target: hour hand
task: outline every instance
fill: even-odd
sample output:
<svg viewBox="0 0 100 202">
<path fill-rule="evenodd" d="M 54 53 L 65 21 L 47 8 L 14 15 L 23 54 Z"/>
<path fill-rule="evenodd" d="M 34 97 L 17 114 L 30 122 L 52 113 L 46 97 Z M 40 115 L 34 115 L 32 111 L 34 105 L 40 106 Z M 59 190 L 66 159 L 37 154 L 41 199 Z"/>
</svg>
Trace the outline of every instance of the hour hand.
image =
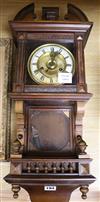
<svg viewBox="0 0 100 202">
<path fill-rule="evenodd" d="M 50 54 L 51 60 L 54 60 L 55 56 L 54 48 L 51 48 L 51 50 Z"/>
<path fill-rule="evenodd" d="M 55 51 L 54 53 L 54 48 L 51 48 L 51 49 L 50 55 L 52 62 L 59 53 L 60 55 L 60 52 L 59 51 Z"/>
</svg>

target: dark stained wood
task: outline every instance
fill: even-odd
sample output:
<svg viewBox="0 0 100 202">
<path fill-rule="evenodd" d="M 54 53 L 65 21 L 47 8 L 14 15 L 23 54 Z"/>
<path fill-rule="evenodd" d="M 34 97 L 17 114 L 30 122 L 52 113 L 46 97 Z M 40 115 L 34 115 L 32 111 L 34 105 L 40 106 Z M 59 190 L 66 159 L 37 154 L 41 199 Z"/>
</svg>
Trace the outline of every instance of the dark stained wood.
<svg viewBox="0 0 100 202">
<path fill-rule="evenodd" d="M 69 33 L 79 33 L 83 35 L 84 37 L 84 42 L 83 44 L 85 45 L 87 40 L 93 24 L 92 22 L 81 23 L 77 22 L 66 22 L 62 21 L 56 22 L 36 22 L 30 21 L 32 22 L 28 22 L 22 21 L 24 22 L 18 21 L 10 21 L 10 25 L 13 33 L 13 36 L 17 38 L 17 37 L 18 32 L 25 33 L 26 33 L 25 36 L 27 39 L 27 33 L 34 32 L 32 33 L 37 33 L 41 32 L 42 33 L 46 33 L 44 32 L 52 34 L 53 32 L 60 33 L 66 33 L 66 35 Z M 20 36 L 18 37 L 19 39 L 20 37 Z"/>
<path fill-rule="evenodd" d="M 59 43 L 63 43 L 67 42 L 72 43 L 74 42 L 74 33 L 67 33 L 67 34 L 63 32 L 62 33 L 62 34 L 58 32 L 56 33 L 54 32 L 50 33 L 44 32 L 42 36 L 40 32 L 36 32 L 38 33 L 36 35 L 31 33 L 30 31 L 29 33 L 27 33 L 25 37 L 28 39 L 26 40 L 38 40 L 43 41 L 48 40 L 50 42 L 51 41 L 52 43 L 53 39 L 56 43 L 57 42 L 59 41 Z"/>
<path fill-rule="evenodd" d="M 17 20 L 22 20 L 28 16 L 26 15 L 30 15 L 31 13 L 31 18 L 35 19 L 33 18 L 35 18 L 34 9 L 34 3 L 28 5 L 27 6 L 20 10 L 14 18 L 15 22 Z"/>
<path fill-rule="evenodd" d="M 30 198 L 32 202 L 53 202 L 69 202 L 72 191 L 73 191 L 77 188 L 81 186 L 80 185 L 84 187 L 85 185 L 93 183 L 95 180 L 95 179 L 92 175 L 90 176 L 78 176 L 80 177 L 74 176 L 66 176 L 68 177 L 62 176 L 60 179 L 60 176 L 55 178 L 54 176 L 46 177 L 42 177 L 38 179 L 38 177 L 34 176 L 34 177 L 30 175 L 30 176 L 23 175 L 19 176 L 15 175 L 9 175 L 5 177 L 5 180 L 13 185 L 16 181 L 16 185 L 19 185 L 26 190 L 29 194 Z M 44 191 L 44 186 L 51 185 L 56 186 L 57 191 L 49 192 Z"/>
<path fill-rule="evenodd" d="M 88 38 L 90 31 L 92 27 L 92 23 L 88 22 L 83 23 L 75 22 L 63 22 L 65 21 L 57 22 L 39 22 L 12 21 L 10 24 L 14 38 L 16 42 L 17 50 L 18 54 L 16 58 L 16 63 L 17 67 L 15 71 L 15 77 L 14 75 L 15 81 L 14 79 L 12 90 L 13 88 L 13 92 L 33 92 L 37 90 L 36 89 L 32 80 L 29 80 L 27 70 L 27 61 L 30 54 L 37 46 L 46 43 L 58 43 L 62 44 L 68 48 L 69 46 L 70 52 L 71 50 L 76 60 L 76 72 L 71 85 L 66 85 L 63 87 L 63 85 L 59 87 L 59 90 L 53 90 L 53 88 L 51 88 L 53 92 L 56 92 L 60 90 L 60 92 L 64 92 L 65 86 L 67 87 L 66 88 L 65 92 L 78 92 L 76 91 L 83 92 L 81 91 L 86 92 L 87 88 L 85 80 L 85 76 L 84 57 L 84 48 Z M 44 88 L 40 87 L 41 91 Z M 43 91 L 46 91 L 45 87 Z M 46 90 L 49 92 L 50 87 L 49 89 Z M 38 88 L 37 92 L 39 92 Z M 82 40 L 79 39 L 82 38 Z"/>
<path fill-rule="evenodd" d="M 44 7 L 43 5 L 42 10 L 42 20 L 58 20 L 59 18 L 59 7 Z"/>
<path fill-rule="evenodd" d="M 15 86 L 14 83 L 12 87 L 14 92 L 16 90 L 18 92 L 23 91 L 24 87 L 23 80 L 24 82 L 24 75 L 25 59 L 25 40 L 19 40 L 17 44 L 16 58 L 15 69 L 14 74 L 15 74 L 14 76 L 16 84 Z"/>
<path fill-rule="evenodd" d="M 44 154 L 39 154 L 32 157 L 32 153 L 29 158 L 29 155 L 27 158 L 25 155 L 23 159 L 16 159 L 12 158 L 11 161 L 11 175 L 24 175 L 26 174 L 28 176 L 32 175 L 33 176 L 40 174 L 42 175 L 40 176 L 48 176 L 52 175 L 55 177 L 59 176 L 57 175 L 64 177 L 62 176 L 68 177 L 66 176 L 71 176 L 73 175 L 78 177 L 79 176 L 83 176 L 83 175 L 87 176 L 91 175 L 89 173 L 89 164 L 91 163 L 92 159 L 88 158 L 82 159 L 78 159 L 73 155 L 71 159 L 71 152 L 70 155 L 69 154 L 70 158 L 66 154 L 61 154 L 59 155 L 54 153 L 48 156 L 48 154 L 46 153 Z M 84 169 L 85 167 L 85 171 Z"/>
<path fill-rule="evenodd" d="M 67 187 L 63 186 L 59 186 L 57 187 L 57 191 L 55 192 L 56 191 L 52 192 L 45 192 L 43 191 L 43 187 L 41 186 L 36 187 L 36 185 L 34 188 L 34 186 L 30 188 L 30 187 L 27 186 L 27 187 L 24 186 L 23 188 L 29 193 L 31 201 L 34 202 L 40 202 L 40 198 L 41 198 L 41 202 L 57 202 L 55 201 L 60 202 L 67 202 L 71 199 L 70 198 L 72 191 L 74 191 L 75 188 L 77 188 L 77 186 L 67 186 L 69 187 L 65 186 Z M 66 191 L 67 189 L 67 193 Z"/>
<path fill-rule="evenodd" d="M 29 194 L 32 202 L 69 202 L 72 191 L 79 187 L 82 194 L 82 198 L 86 200 L 86 195 L 88 191 L 88 185 L 94 182 L 95 178 L 90 173 L 90 164 L 91 160 L 85 151 L 87 145 L 82 138 L 82 132 L 84 112 L 85 111 L 84 107 L 87 102 L 92 96 L 92 94 L 87 92 L 87 87 L 85 77 L 84 49 L 92 27 L 93 23 L 88 21 L 88 20 L 84 13 L 72 5 L 68 5 L 68 15 L 65 15 L 65 19 L 61 21 L 49 21 L 35 21 L 31 18 L 35 18 L 33 3 L 23 9 L 18 13 L 13 21 L 10 21 L 10 25 L 16 48 L 16 59 L 13 71 L 14 73 L 12 80 L 12 89 L 8 95 L 13 103 L 15 103 L 15 108 L 14 110 L 16 118 L 16 138 L 12 144 L 15 147 L 11 153 L 10 166 L 10 174 L 3 179 L 12 185 L 13 197 L 17 198 L 21 187 L 25 189 Z M 56 43 L 61 44 L 67 48 L 73 55 L 75 59 L 75 72 L 71 84 L 60 85 L 44 85 L 38 84 L 30 79 L 27 69 L 27 62 L 31 52 L 39 46 L 47 43 Z M 56 186 L 57 190 L 55 191 L 44 191 L 44 186 L 48 186 Z M 77 142 L 77 136 L 81 138 L 81 142 Z"/>
<path fill-rule="evenodd" d="M 72 4 L 68 4 L 68 6 L 66 2 L 66 9 L 67 15 L 65 12 L 65 16 L 64 19 L 67 20 L 76 21 L 80 21 L 84 22 L 89 20 L 88 19 L 86 15 L 77 7 Z M 30 4 L 25 7 L 18 12 L 14 19 L 15 21 L 22 20 L 20 21 L 25 20 L 29 21 L 38 17 L 40 16 L 37 16 L 37 13 L 34 13 L 34 8 L 35 6 L 33 2 L 32 4 Z M 52 16 L 52 19 L 48 18 L 46 18 L 45 13 L 43 13 L 42 18 L 44 20 L 60 20 L 60 17 L 58 12 L 57 11 L 57 16 L 55 17 L 54 15 L 55 11 Z M 51 15 L 52 13 L 52 8 L 53 10 L 52 3 L 50 8 L 49 8 L 49 12 L 51 11 Z M 54 12 L 56 8 L 54 6 Z M 43 8 L 45 9 L 44 5 Z M 67 11 L 68 9 L 68 13 Z M 59 10 L 59 7 L 58 8 Z M 51 8 L 51 10 L 50 9 Z"/>
<path fill-rule="evenodd" d="M 55 177 L 51 175 L 46 177 L 47 176 L 43 177 L 41 176 L 37 176 L 29 175 L 31 176 L 21 175 L 22 176 L 18 175 L 9 175 L 11 174 L 7 175 L 4 179 L 8 182 L 13 184 L 17 184 L 21 186 L 23 185 L 28 186 L 37 185 L 35 186 L 40 185 L 38 186 L 42 185 L 42 186 L 50 184 L 54 184 L 59 186 L 64 185 L 77 185 L 77 186 L 89 184 L 93 183 L 95 181 L 95 177 L 91 175 L 89 176 L 77 176 L 79 177 L 72 175 L 74 176 L 70 176 L 64 177 L 66 176 L 61 176 Z M 67 192 L 67 189 L 66 190 Z"/>
<path fill-rule="evenodd" d="M 30 93 L 44 93 L 42 92 L 46 93 L 50 92 L 48 93 L 64 93 L 77 92 L 77 86 L 75 85 L 57 85 L 59 86 L 55 85 L 52 86 L 48 85 L 37 85 L 39 86 L 35 85 L 24 85 L 24 92 L 27 93 L 27 92 Z"/>
<path fill-rule="evenodd" d="M 10 98 L 14 100 L 24 100 L 39 99 L 52 99 L 59 100 L 57 99 L 68 101 L 79 101 L 83 102 L 84 101 L 88 101 L 92 96 L 92 94 L 90 93 L 55 93 L 57 94 L 53 93 L 9 93 Z"/>
<path fill-rule="evenodd" d="M 77 73 L 77 79 L 78 87 L 78 91 L 82 92 L 83 90 L 83 92 L 87 91 L 87 88 L 85 78 L 85 69 L 84 58 L 84 54 L 83 41 L 83 37 L 80 35 L 76 35 L 76 59 Z"/>
<path fill-rule="evenodd" d="M 77 56 L 78 66 L 79 74 L 79 78 L 77 79 L 79 79 L 78 83 L 83 84 L 85 83 L 85 73 L 84 58 L 84 54 L 83 50 L 84 52 L 83 45 L 83 38 L 80 36 L 82 35 L 78 36 L 77 37 L 76 43 L 77 45 L 76 49 L 77 51 L 76 52 Z"/>
<path fill-rule="evenodd" d="M 76 20 L 77 21 L 78 20 L 83 22 L 87 22 L 88 20 L 87 16 L 81 11 L 83 10 L 81 10 L 77 7 L 72 4 L 68 4 L 68 13 L 65 17 L 66 21 L 67 20 L 71 18 L 71 20 Z"/>
<path fill-rule="evenodd" d="M 25 130 L 28 130 L 27 135 L 28 133 L 27 140 L 27 145 L 25 145 L 27 148 L 27 152 L 33 152 L 38 153 L 38 151 L 41 155 L 41 151 L 47 153 L 49 156 L 51 153 L 51 156 L 53 152 L 55 153 L 66 154 L 72 152 L 76 149 L 74 147 L 73 126 L 72 128 L 74 120 L 73 111 L 73 107 L 71 106 L 63 107 L 58 108 L 58 106 L 39 106 L 37 107 L 33 105 L 31 106 L 25 106 L 27 121 L 26 128 L 28 124 L 28 128 Z M 37 136 L 38 134 L 38 138 Z"/>
</svg>

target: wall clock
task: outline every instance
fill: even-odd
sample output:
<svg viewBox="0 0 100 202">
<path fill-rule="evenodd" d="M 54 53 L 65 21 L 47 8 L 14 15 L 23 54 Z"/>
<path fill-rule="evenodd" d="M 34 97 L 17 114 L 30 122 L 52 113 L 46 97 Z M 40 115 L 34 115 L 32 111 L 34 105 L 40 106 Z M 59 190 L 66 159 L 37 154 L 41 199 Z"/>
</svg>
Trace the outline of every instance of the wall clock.
<svg viewBox="0 0 100 202">
<path fill-rule="evenodd" d="M 72 75 L 74 74 L 75 70 L 75 62 L 74 58 L 72 54 L 68 49 L 63 46 L 59 44 L 55 44 L 51 43 L 52 44 L 47 44 L 40 46 L 33 51 L 29 57 L 27 67 L 28 65 L 28 71 L 30 75 L 30 77 L 38 83 L 45 84 L 57 84 L 61 83 L 60 78 L 59 80 L 59 75 L 63 75 L 62 72 L 66 74 L 63 76 L 66 76 L 70 78 L 70 84 L 72 80 Z M 64 83 L 66 82 L 62 77 L 62 84 L 64 81 Z M 68 78 L 67 81 L 68 83 Z"/>
<path fill-rule="evenodd" d="M 15 65 L 13 65 L 11 87 L 9 94 L 11 101 L 14 106 L 14 116 L 16 117 L 15 128 L 16 139 L 12 136 L 11 151 L 10 155 L 11 163 L 10 173 L 5 178 L 6 181 L 12 184 L 12 190 L 14 193 L 14 198 L 17 198 L 20 187 L 24 188 L 29 194 L 32 202 L 57 202 L 69 202 L 72 191 L 79 187 L 82 194 L 83 199 L 87 199 L 88 185 L 95 181 L 95 177 L 91 175 L 89 170 L 91 159 L 86 152 L 87 143 L 82 139 L 82 120 L 83 120 L 85 104 L 92 96 L 87 90 L 85 75 L 84 50 L 92 25 L 82 11 L 74 6 L 68 4 L 68 13 L 64 15 L 64 19 L 59 15 L 60 11 L 60 7 L 41 7 L 41 10 L 43 19 L 41 20 L 34 14 L 33 3 L 20 11 L 15 18 L 10 24 L 12 30 L 14 42 L 16 47 L 16 56 Z"/>
</svg>

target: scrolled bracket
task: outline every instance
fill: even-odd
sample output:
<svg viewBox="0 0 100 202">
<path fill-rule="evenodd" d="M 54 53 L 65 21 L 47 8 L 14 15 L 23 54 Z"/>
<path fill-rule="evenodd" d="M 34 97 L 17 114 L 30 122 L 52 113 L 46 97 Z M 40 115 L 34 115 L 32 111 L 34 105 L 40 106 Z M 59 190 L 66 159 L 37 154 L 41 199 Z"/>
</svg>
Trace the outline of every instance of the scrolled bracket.
<svg viewBox="0 0 100 202">
<path fill-rule="evenodd" d="M 13 142 L 12 146 L 13 154 L 18 155 L 20 152 L 21 144 L 19 140 L 17 139 Z"/>
<path fill-rule="evenodd" d="M 85 185 L 80 187 L 80 192 L 81 190 L 82 196 L 81 194 L 82 199 L 87 199 L 87 194 L 89 190 L 88 185 Z"/>
<path fill-rule="evenodd" d="M 83 155 L 87 154 L 86 151 L 85 151 L 88 145 L 86 143 L 79 134 L 78 136 L 77 134 L 76 141 L 76 148 L 77 152 L 79 155 Z"/>
<path fill-rule="evenodd" d="M 22 149 L 21 151 L 22 146 L 21 143 L 17 137 L 12 144 L 11 150 L 12 150 L 10 157 L 13 158 L 22 158 Z"/>
<path fill-rule="evenodd" d="M 21 189 L 19 185 L 14 185 L 13 183 L 12 188 L 12 190 L 14 194 L 13 193 L 13 198 L 16 199 L 18 198 L 18 193 L 20 190 Z"/>
</svg>

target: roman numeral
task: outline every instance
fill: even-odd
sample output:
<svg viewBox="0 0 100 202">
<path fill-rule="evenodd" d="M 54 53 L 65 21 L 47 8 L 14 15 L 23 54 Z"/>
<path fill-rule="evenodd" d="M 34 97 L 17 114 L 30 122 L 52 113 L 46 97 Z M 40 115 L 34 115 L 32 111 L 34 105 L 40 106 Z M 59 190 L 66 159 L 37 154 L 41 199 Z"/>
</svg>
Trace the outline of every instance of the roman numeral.
<svg viewBox="0 0 100 202">
<path fill-rule="evenodd" d="M 66 56 L 66 57 L 63 58 L 65 59 L 70 58 L 68 57 L 70 56 Z"/>
<path fill-rule="evenodd" d="M 39 70 L 37 69 L 33 71 L 35 72 L 33 73 L 38 74 L 39 72 Z"/>
<path fill-rule="evenodd" d="M 68 67 L 69 65 L 69 67 L 73 65 L 69 64 L 67 64 Z"/>
<path fill-rule="evenodd" d="M 40 79 L 41 80 L 43 81 L 44 80 L 44 76 L 41 76 Z"/>
<path fill-rule="evenodd" d="M 32 65 L 36 65 L 38 63 L 32 63 Z"/>
<path fill-rule="evenodd" d="M 54 47 L 52 47 L 50 48 L 51 52 L 54 52 Z"/>
<path fill-rule="evenodd" d="M 53 83 L 53 79 L 51 77 L 50 79 L 50 83 Z"/>
<path fill-rule="evenodd" d="M 47 52 L 43 49 L 42 52 L 45 53 Z"/>
<path fill-rule="evenodd" d="M 61 47 L 58 52 L 60 54 L 62 51 Z"/>
<path fill-rule="evenodd" d="M 36 54 L 35 57 L 39 58 L 38 54 L 37 56 Z"/>
</svg>

